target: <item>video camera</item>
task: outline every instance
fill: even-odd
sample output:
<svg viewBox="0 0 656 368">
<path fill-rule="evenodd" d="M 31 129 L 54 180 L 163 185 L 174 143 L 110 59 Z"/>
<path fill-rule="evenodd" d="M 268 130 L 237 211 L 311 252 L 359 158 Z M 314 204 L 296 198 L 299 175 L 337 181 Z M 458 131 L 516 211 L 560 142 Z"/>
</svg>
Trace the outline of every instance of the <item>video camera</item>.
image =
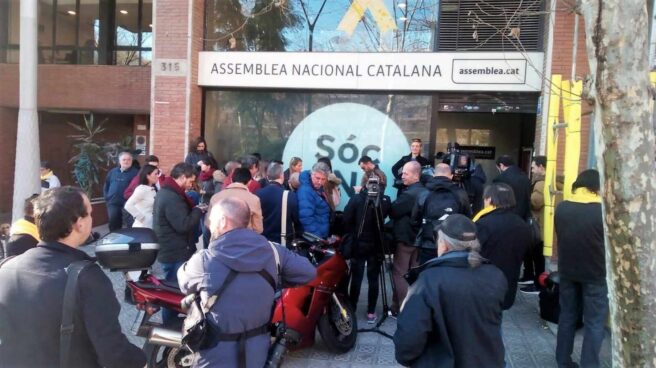
<svg viewBox="0 0 656 368">
<path fill-rule="evenodd" d="M 443 162 L 449 165 L 453 174 L 452 182 L 462 182 L 470 178 L 475 169 L 476 165 L 473 157 L 466 153 L 462 153 L 457 142 L 449 142 L 447 145 L 447 152 L 443 158 Z"/>
<path fill-rule="evenodd" d="M 379 178 L 375 175 L 371 175 L 368 179 L 367 183 L 366 184 L 367 194 L 370 198 L 371 197 L 377 198 L 380 190 L 379 183 Z"/>
</svg>

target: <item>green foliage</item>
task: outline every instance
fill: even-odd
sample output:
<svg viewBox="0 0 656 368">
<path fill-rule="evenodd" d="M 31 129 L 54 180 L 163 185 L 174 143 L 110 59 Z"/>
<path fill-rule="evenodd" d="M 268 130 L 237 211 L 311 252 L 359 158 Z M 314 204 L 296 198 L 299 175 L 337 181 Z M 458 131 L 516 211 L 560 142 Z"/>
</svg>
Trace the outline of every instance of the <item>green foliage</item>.
<svg viewBox="0 0 656 368">
<path fill-rule="evenodd" d="M 98 135 L 105 131 L 104 125 L 108 119 L 96 124 L 93 114 L 83 116 L 85 124 L 79 125 L 69 122 L 68 124 L 77 130 L 79 134 L 70 135 L 69 137 L 75 141 L 73 146 L 78 153 L 68 161 L 73 164 L 72 172 L 76 182 L 89 198 L 92 198 L 93 189 L 99 182 L 100 167 L 105 161 L 105 156 L 103 148 L 97 141 Z"/>
</svg>

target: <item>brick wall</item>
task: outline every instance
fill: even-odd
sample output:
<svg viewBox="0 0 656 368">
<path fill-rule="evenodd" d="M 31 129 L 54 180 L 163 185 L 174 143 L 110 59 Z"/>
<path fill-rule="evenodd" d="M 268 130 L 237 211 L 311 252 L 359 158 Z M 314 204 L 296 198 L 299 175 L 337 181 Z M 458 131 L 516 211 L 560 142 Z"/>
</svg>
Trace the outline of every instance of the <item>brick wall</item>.
<svg viewBox="0 0 656 368">
<path fill-rule="evenodd" d="M 574 21 L 575 17 L 562 2 L 558 2 L 554 32 L 552 66 L 552 74 L 561 74 L 563 80 L 571 80 L 572 66 L 573 40 L 574 30 Z M 579 33 L 577 42 L 576 69 L 576 80 L 582 80 L 589 72 L 589 67 L 586 50 L 585 41 L 585 32 L 583 18 L 579 16 Z M 579 164 L 580 171 L 587 167 L 589 147 L 590 117 L 591 108 L 585 101 L 582 107 L 581 148 Z M 558 169 L 562 174 L 564 158 L 566 154 L 564 137 L 566 132 L 562 128 L 559 132 L 558 159 L 557 157 Z M 540 138 L 541 126 L 537 124 L 536 142 L 539 142 Z M 563 104 L 561 99 L 560 108 L 560 118 L 562 122 L 563 116 L 562 108 Z M 543 113 L 547 113 L 548 106 L 542 106 Z"/>
<path fill-rule="evenodd" d="M 195 1 L 190 5 L 189 1 L 179 0 L 162 0 L 157 2 L 157 8 L 155 14 L 155 59 L 182 59 L 186 60 L 191 79 L 188 81 L 186 76 L 165 76 L 153 74 L 154 86 L 152 97 L 154 101 L 151 116 L 151 128 L 153 132 L 152 153 L 159 157 L 163 169 L 168 172 L 174 164 L 183 160 L 186 154 L 185 147 L 188 141 L 201 134 L 201 122 L 202 90 L 197 84 L 198 52 L 202 50 L 202 44 L 204 7 L 202 1 Z M 189 34 L 189 13 L 191 9 L 191 34 Z M 188 58 L 188 48 L 191 44 L 191 59 Z M 189 129 L 186 135 L 187 118 L 189 122 Z M 187 87 L 191 98 L 187 98 Z M 167 27 L 159 27 L 163 23 Z"/>
<path fill-rule="evenodd" d="M 69 121 L 81 122 L 81 115 L 50 114 L 46 110 L 71 110 L 94 111 L 99 119 L 107 112 L 118 114 L 150 114 L 150 67 L 104 66 L 92 65 L 38 65 L 38 106 L 39 110 L 41 151 L 42 159 L 50 161 L 63 184 L 74 184 L 67 161 L 72 156 L 71 147 L 72 143 L 67 136 L 75 132 L 65 123 Z M 0 161 L 0 172 L 6 173 L 0 177 L 0 213 L 11 212 L 15 155 L 16 151 L 16 134 L 19 98 L 19 69 L 17 64 L 0 64 L 0 145 L 0 150 L 6 153 L 4 159 Z M 114 115 L 120 118 L 116 122 L 112 120 L 102 138 L 107 141 L 116 140 L 133 132 L 132 123 L 126 125 L 119 115 Z"/>
<path fill-rule="evenodd" d="M 3 175 L 0 175 L 0 222 L 9 220 L 11 216 L 11 210 L 13 191 L 14 169 L 16 150 L 15 151 L 17 128 L 18 110 L 13 108 L 0 107 L 0 149 L 3 153 L 3 157 L 0 161 L 0 171 Z M 8 215 L 8 217 L 3 216 L 2 214 Z"/>
<path fill-rule="evenodd" d="M 151 71 L 149 67 L 104 66 L 98 65 L 38 65 L 38 109 L 69 109 L 123 112 L 150 113 L 150 85 Z M 19 70 L 17 64 L 0 64 L 0 106 L 18 107 L 19 101 Z"/>
</svg>

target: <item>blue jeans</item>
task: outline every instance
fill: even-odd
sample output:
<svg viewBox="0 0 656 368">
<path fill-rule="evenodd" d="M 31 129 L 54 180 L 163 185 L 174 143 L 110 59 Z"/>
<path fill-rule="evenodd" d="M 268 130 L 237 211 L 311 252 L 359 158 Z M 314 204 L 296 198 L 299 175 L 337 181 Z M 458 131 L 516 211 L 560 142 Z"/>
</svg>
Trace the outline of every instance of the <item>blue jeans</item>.
<svg viewBox="0 0 656 368">
<path fill-rule="evenodd" d="M 559 287 L 559 299 L 560 309 L 557 338 L 556 359 L 559 367 L 575 367 L 571 358 L 579 312 L 582 306 L 584 323 L 584 337 L 581 354 L 581 367 L 600 367 L 599 354 L 605 335 L 605 325 L 609 310 L 607 286 L 605 282 L 595 283 L 583 283 L 574 281 L 561 277 Z"/>
<path fill-rule="evenodd" d="M 160 263 L 163 271 L 165 275 L 165 280 L 169 282 L 175 283 L 177 286 L 177 272 L 184 262 L 185 261 L 177 261 L 179 262 L 167 263 Z M 171 310 L 166 308 L 162 308 L 162 319 L 165 326 L 174 326 L 177 321 L 178 313 L 177 311 Z"/>
</svg>

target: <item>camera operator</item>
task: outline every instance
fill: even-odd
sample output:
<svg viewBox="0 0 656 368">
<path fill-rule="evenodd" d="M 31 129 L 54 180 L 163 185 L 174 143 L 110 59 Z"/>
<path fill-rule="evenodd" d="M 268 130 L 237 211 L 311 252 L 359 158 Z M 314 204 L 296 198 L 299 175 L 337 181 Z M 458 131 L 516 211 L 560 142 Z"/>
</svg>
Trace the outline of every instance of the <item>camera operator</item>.
<svg viewBox="0 0 656 368">
<path fill-rule="evenodd" d="M 458 213 L 470 217 L 472 214 L 467 192 L 452 181 L 453 176 L 450 165 L 443 163 L 437 165 L 435 169 L 435 176 L 426 183 L 426 191 L 419 196 L 412 215 L 413 220 L 421 226 L 416 242 L 419 247 L 418 262 L 422 264 L 435 257 L 434 245 L 435 241 L 433 232 L 433 228 L 438 225 L 450 215 Z"/>
<path fill-rule="evenodd" d="M 415 161 L 419 163 L 420 167 L 431 165 L 430 161 L 426 158 L 421 155 L 422 143 L 421 139 L 417 138 L 412 138 L 410 148 L 411 151 L 409 155 L 403 156 L 393 165 L 391 170 L 395 180 L 393 186 L 398 189 L 397 198 L 405 187 L 405 185 L 402 180 L 402 171 L 406 163 L 410 162 Z"/>
<path fill-rule="evenodd" d="M 467 153 L 461 152 L 460 147 L 458 143 L 448 143 L 447 148 L 447 154 L 442 156 L 442 161 L 450 166 L 453 174 L 452 181 L 456 183 L 467 192 L 468 198 L 472 208 L 472 213 L 478 213 L 483 207 L 483 190 L 487 179 L 485 173 L 480 165 L 475 163 L 474 158 Z"/>
<path fill-rule="evenodd" d="M 390 217 L 393 221 L 393 228 L 394 238 L 396 242 L 396 248 L 394 256 L 392 275 L 395 286 L 391 309 L 393 314 L 398 314 L 400 307 L 407 293 L 408 283 L 402 276 L 407 273 L 411 267 L 415 266 L 417 259 L 417 248 L 415 245 L 417 230 L 413 225 L 411 219 L 412 211 L 416 202 L 418 197 L 426 190 L 424 186 L 420 181 L 421 167 L 419 161 L 410 161 L 405 164 L 402 169 L 402 179 L 404 188 L 401 193 L 392 204 L 390 213 Z"/>
<path fill-rule="evenodd" d="M 361 183 L 361 188 L 363 188 L 367 185 L 369 178 L 375 177 L 378 179 L 378 183 L 381 193 L 385 193 L 384 192 L 387 185 L 387 180 L 386 176 L 382 170 L 373 161 L 370 156 L 362 156 L 358 162 L 359 166 L 363 170 L 364 174 Z"/>
<path fill-rule="evenodd" d="M 366 181 L 368 185 L 350 199 L 344 211 L 344 228 L 353 235 L 354 245 L 351 262 L 351 280 L 349 292 L 350 301 L 355 311 L 359 297 L 365 264 L 367 268 L 368 290 L 367 321 L 371 324 L 376 322 L 375 309 L 379 291 L 379 276 L 383 254 L 382 249 L 382 231 L 384 219 L 389 211 L 390 207 L 390 198 L 384 195 L 378 180 L 375 176 Z"/>
</svg>

